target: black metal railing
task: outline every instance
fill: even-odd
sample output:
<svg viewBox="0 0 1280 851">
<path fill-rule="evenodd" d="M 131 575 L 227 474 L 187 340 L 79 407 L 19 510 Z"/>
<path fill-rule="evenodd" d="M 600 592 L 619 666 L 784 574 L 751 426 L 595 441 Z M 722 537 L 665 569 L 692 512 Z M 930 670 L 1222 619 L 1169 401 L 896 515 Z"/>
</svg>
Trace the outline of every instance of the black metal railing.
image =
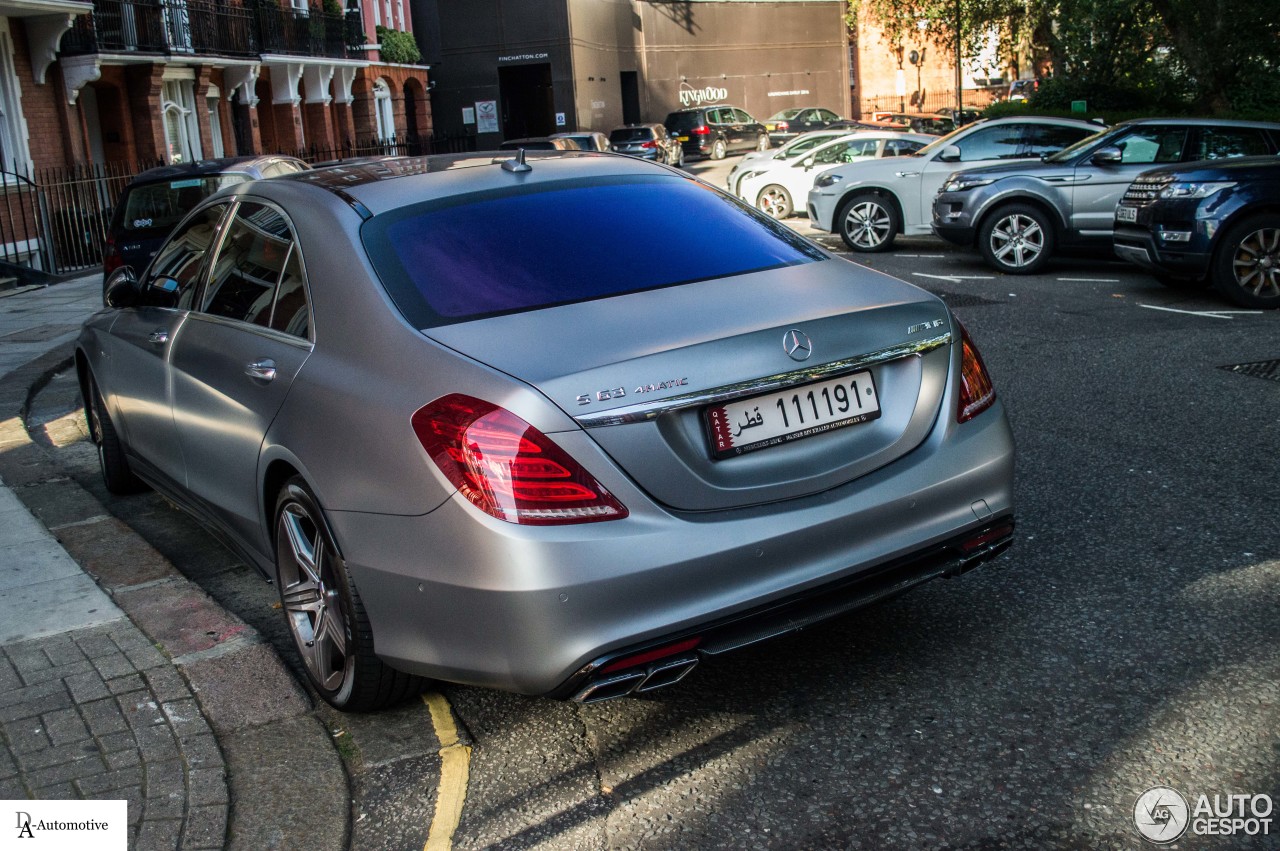
<svg viewBox="0 0 1280 851">
<path fill-rule="evenodd" d="M 466 134 L 439 134 L 427 136 L 403 134 L 384 139 L 345 140 L 338 145 L 323 147 L 313 145 L 300 150 L 276 152 L 300 158 L 314 165 L 361 157 L 378 156 L 421 156 L 437 154 L 454 154 L 474 152 L 476 148 L 476 136 Z"/>
<path fill-rule="evenodd" d="M 216 0 L 95 0 L 94 12 L 79 16 L 61 40 L 62 55 L 109 53 L 206 54 L 233 57 L 253 57 L 264 54 L 334 58 L 348 58 L 348 45 L 362 40 L 354 30 L 362 28 L 357 14 L 327 13 L 322 7 L 286 8 L 266 1 L 240 7 Z"/>
</svg>

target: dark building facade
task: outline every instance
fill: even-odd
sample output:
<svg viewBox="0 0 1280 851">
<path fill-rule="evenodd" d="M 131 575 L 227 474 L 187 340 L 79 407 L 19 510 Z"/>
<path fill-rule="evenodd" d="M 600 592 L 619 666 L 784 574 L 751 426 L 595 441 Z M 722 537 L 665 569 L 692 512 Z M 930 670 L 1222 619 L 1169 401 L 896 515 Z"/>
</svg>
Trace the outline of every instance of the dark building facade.
<svg viewBox="0 0 1280 851">
<path fill-rule="evenodd" d="M 669 111 L 688 106 L 725 103 L 744 108 L 760 120 L 790 106 L 816 105 L 846 114 L 849 94 L 848 45 L 843 19 L 845 0 L 548 0 L 436 0 L 442 59 L 434 74 L 433 117 L 439 131 L 476 133 L 481 149 L 504 139 L 586 129 L 606 131 L 625 122 L 662 121 Z"/>
</svg>

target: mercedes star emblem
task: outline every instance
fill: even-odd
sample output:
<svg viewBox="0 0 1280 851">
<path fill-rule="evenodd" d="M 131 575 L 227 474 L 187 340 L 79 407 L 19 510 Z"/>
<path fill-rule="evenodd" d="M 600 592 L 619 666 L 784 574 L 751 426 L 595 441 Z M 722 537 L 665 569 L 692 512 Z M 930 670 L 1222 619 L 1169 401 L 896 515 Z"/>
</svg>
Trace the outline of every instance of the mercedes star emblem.
<svg viewBox="0 0 1280 851">
<path fill-rule="evenodd" d="M 809 337 L 800 331 L 793 329 L 784 334 L 784 349 L 790 358 L 797 361 L 805 361 L 812 355 L 813 346 Z"/>
</svg>

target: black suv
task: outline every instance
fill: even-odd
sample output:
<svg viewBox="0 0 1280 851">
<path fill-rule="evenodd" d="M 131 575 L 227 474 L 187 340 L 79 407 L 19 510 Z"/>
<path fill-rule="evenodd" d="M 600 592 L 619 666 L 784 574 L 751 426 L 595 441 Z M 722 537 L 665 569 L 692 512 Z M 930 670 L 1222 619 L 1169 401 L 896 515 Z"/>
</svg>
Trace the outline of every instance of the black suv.
<svg viewBox="0 0 1280 851">
<path fill-rule="evenodd" d="M 703 156 L 722 160 L 727 153 L 769 149 L 770 145 L 769 135 L 765 127 L 744 110 L 731 106 L 719 105 L 680 110 L 670 113 L 663 123 L 668 130 L 677 133 L 686 156 Z"/>
<path fill-rule="evenodd" d="M 255 179 L 287 175 L 310 169 L 307 163 L 294 157 L 270 155 L 220 158 L 159 167 L 142 172 L 130 182 L 116 204 L 108 230 L 103 262 L 105 279 L 119 267 L 129 265 L 139 277 L 168 234 L 200 201 L 224 187 Z"/>
<path fill-rule="evenodd" d="M 1114 246 L 1116 254 L 1153 272 L 1164 284 L 1207 279 L 1217 290 L 1236 304 L 1251 308 L 1280 308 L 1280 155 L 1206 161 L 1144 172 L 1133 182 L 1115 210 Z"/>
</svg>

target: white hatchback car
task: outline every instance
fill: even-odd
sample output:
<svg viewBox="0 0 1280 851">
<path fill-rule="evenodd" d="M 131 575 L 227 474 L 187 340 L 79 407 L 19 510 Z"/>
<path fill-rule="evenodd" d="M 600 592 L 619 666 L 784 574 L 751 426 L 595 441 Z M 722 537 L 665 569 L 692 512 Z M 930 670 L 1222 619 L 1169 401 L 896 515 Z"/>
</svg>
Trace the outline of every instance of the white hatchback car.
<svg viewBox="0 0 1280 851">
<path fill-rule="evenodd" d="M 784 159 L 773 158 L 752 163 L 738 180 L 735 194 L 767 214 L 779 219 L 791 216 L 795 211 L 794 198 L 805 199 L 819 174 L 833 167 L 866 159 L 904 156 L 922 148 L 936 138 L 929 135 L 891 131 L 863 131 L 828 140 L 800 156 Z"/>
<path fill-rule="evenodd" d="M 858 132 L 858 130 L 847 128 L 808 131 L 777 147 L 762 151 L 749 151 L 737 161 L 727 177 L 726 186 L 730 194 L 737 195 L 740 181 L 748 174 L 758 170 L 761 163 L 773 160 L 783 161 L 793 159 L 824 143 Z"/>
</svg>

